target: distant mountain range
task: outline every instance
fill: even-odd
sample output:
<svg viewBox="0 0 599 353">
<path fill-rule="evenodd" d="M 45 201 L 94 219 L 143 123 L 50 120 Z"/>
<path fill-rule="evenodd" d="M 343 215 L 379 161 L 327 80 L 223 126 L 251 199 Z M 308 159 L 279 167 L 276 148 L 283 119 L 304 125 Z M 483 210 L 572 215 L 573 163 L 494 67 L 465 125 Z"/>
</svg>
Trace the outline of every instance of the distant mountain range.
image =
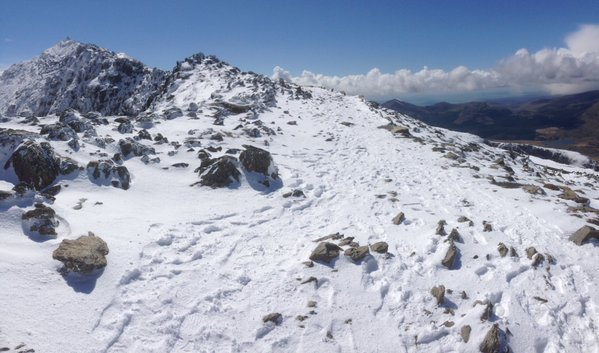
<svg viewBox="0 0 599 353">
<path fill-rule="evenodd" d="M 599 91 L 590 91 L 585 93 L 540 99 L 532 99 L 515 103 L 477 102 L 471 102 L 458 104 L 442 103 L 426 106 L 418 106 L 395 99 L 385 102 L 382 106 L 413 117 L 432 125 L 459 131 L 473 133 L 488 139 L 524 142 L 543 146 L 574 150 L 588 155 L 596 159 L 599 158 Z"/>
</svg>

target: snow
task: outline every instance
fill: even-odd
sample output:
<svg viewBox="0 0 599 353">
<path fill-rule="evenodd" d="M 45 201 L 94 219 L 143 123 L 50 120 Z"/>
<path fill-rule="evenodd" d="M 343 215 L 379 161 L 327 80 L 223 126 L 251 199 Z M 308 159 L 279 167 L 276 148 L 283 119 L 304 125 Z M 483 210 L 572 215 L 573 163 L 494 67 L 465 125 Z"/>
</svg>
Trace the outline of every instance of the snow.
<svg viewBox="0 0 599 353">
<path fill-rule="evenodd" d="M 544 182 L 568 185 L 591 199 L 591 206 L 597 207 L 597 172 L 530 157 L 528 170 L 521 159 L 511 160 L 507 152 L 485 145 L 479 137 L 429 127 L 407 117 L 372 108 L 361 99 L 318 88 L 305 88 L 313 98 L 297 99 L 278 86 L 275 106 L 268 107 L 256 92 L 268 92 L 272 86 L 228 86 L 227 65 L 217 69 L 201 65 L 184 68 L 191 75 L 169 88 L 175 99 L 159 98 L 152 108 L 155 113 L 174 106 L 185 111 L 191 102 L 206 109 L 195 119 L 186 115 L 170 120 L 159 120 L 148 131 L 182 143 L 192 130 L 222 132 L 224 141 L 201 140 L 203 146 L 223 146 L 222 152 L 248 144 L 271 151 L 283 185 L 266 190 L 253 187 L 243 174 L 238 187 L 219 189 L 190 186 L 200 180 L 193 170 L 201 163 L 194 152 L 167 144 L 154 145 L 161 163 L 146 165 L 137 157 L 124 161 L 133 178 L 129 191 L 92 183 L 85 172 L 59 181 L 64 186 L 51 206 L 61 218 L 57 238 L 37 243 L 25 235 L 19 216 L 33 205 L 33 198 L 15 204 L 1 200 L 0 277 L 2 282 L 0 314 L 0 347 L 22 343 L 42 352 L 475 352 L 493 322 L 510 331 L 507 342 L 514 352 L 598 352 L 599 252 L 596 245 L 575 246 L 567 237 L 587 222 L 566 211 L 575 203 L 557 198 L 559 191 L 546 190 L 547 195 L 531 195 L 520 189 L 505 189 L 489 182 L 488 175 L 499 181 L 506 173 L 493 165 L 502 156 L 513 169 L 517 182 L 542 186 Z M 91 277 L 62 277 L 51 255 L 62 239 L 73 239 L 90 231 L 103 238 L 110 248 L 107 268 Z M 318 238 L 338 231 L 364 245 L 386 240 L 390 255 L 373 253 L 357 264 L 342 254 L 333 263 L 304 266 Z M 253 121 L 244 113 L 226 116 L 222 126 L 213 125 L 211 106 L 219 100 L 232 102 L 241 97 L 260 107 L 257 117 L 278 135 L 252 138 L 235 126 Z M 449 246 L 434 230 L 440 219 L 447 220 L 446 231 L 456 228 L 463 238 L 455 268 L 449 270 L 440 264 Z M 56 152 L 86 165 L 100 148 L 88 143 L 75 153 L 63 141 L 51 141 Z M 557 264 L 533 268 L 524 251 L 529 245 L 556 258 Z M 431 149 L 440 146 L 456 153 L 469 144 L 480 145 L 480 151 L 463 152 L 464 162 L 452 160 Z M 409 128 L 414 138 L 395 136 L 380 127 L 390 120 Z M 136 135 L 118 133 L 113 116 L 109 125 L 96 127 L 99 136 L 110 135 L 116 140 Z M 441 284 L 452 291 L 438 308 L 430 288 Z M 520 257 L 500 257 L 496 249 L 499 241 L 516 249 Z M 484 305 L 474 305 L 476 299 L 494 304 L 490 321 L 480 321 Z M 284 317 L 280 325 L 262 323 L 262 316 L 277 311 Z M 40 129 L 11 120 L 0 127 L 36 131 Z M 459 333 L 464 324 L 473 327 L 468 344 Z M 390 220 L 401 210 L 407 219 L 396 226 Z M 295 188 L 303 191 L 306 197 L 282 197 Z M 543 165 L 574 172 L 553 175 Z M 116 141 L 104 150 L 110 157 L 118 150 Z M 472 219 L 474 226 L 456 222 L 460 215 Z M 58 119 L 53 115 L 39 118 L 42 125 Z M 493 231 L 484 233 L 482 221 L 492 222 Z M 174 163 L 189 163 L 189 168 L 172 168 Z M 2 181 L 0 190 L 11 189 L 7 181 Z M 314 309 L 307 306 L 308 300 L 317 302 Z M 241 81 L 253 77 L 239 73 Z M 301 284 L 312 276 L 318 280 Z"/>
</svg>

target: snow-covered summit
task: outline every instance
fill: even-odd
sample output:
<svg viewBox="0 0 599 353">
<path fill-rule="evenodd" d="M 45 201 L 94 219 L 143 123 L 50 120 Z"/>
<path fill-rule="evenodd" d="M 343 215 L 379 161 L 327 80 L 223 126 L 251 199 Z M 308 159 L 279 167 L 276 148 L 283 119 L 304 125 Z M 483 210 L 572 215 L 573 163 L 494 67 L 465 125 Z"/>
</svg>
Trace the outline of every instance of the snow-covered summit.
<svg viewBox="0 0 599 353">
<path fill-rule="evenodd" d="M 7 116 L 44 116 L 51 113 L 59 113 L 71 107 L 82 112 L 97 111 L 103 114 L 118 114 L 133 115 L 144 109 L 150 98 L 162 82 L 166 74 L 160 70 L 147 67 L 140 62 L 122 54 L 118 54 L 91 44 L 85 44 L 69 39 L 65 39 L 45 51 L 39 56 L 29 61 L 13 65 L 0 74 L 0 114 Z"/>
<path fill-rule="evenodd" d="M 599 348 L 599 253 L 590 228 L 599 225 L 598 172 L 498 148 L 475 136 L 437 128 L 354 97 L 318 87 L 302 87 L 240 71 L 216 58 L 198 54 L 182 61 L 164 77 L 143 112 L 129 117 L 70 111 L 27 118 L 17 117 L 0 122 L 0 258 L 0 304 L 0 345 L 0 349 L 20 346 L 20 341 L 39 352 L 481 352 L 503 351 L 528 352 L 596 352 Z M 59 245 L 84 235 L 102 246 L 99 261 L 86 265 L 102 268 L 90 274 L 70 273 L 75 263 L 52 260 Z M 583 233 L 573 241 L 569 237 L 583 226 Z"/>
</svg>

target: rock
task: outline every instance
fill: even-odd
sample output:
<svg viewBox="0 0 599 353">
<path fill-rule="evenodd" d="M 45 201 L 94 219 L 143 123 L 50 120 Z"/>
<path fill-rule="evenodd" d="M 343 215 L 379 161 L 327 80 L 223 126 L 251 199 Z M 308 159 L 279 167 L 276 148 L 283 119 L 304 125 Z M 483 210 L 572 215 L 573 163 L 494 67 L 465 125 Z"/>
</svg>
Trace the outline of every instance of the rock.
<svg viewBox="0 0 599 353">
<path fill-rule="evenodd" d="M 471 332 L 471 327 L 468 325 L 466 325 L 461 328 L 460 334 L 466 344 L 469 340 Z"/>
<path fill-rule="evenodd" d="M 57 234 L 55 228 L 60 224 L 56 218 L 56 214 L 53 209 L 42 204 L 39 203 L 34 205 L 35 209 L 25 212 L 22 216 L 25 228 L 28 228 L 31 232 L 35 232 L 44 236 L 56 237 Z"/>
<path fill-rule="evenodd" d="M 461 236 L 457 230 L 458 229 L 453 228 L 448 237 L 445 241 L 456 242 L 462 243 L 463 241 Z"/>
<path fill-rule="evenodd" d="M 503 257 L 507 256 L 509 250 L 505 244 L 503 243 L 499 243 L 498 246 L 498 251 L 501 257 Z"/>
<path fill-rule="evenodd" d="M 439 306 L 441 306 L 444 302 L 445 291 L 445 287 L 442 285 L 438 286 L 436 286 L 431 289 L 431 295 L 436 299 L 438 307 Z"/>
<path fill-rule="evenodd" d="M 86 168 L 89 179 L 95 181 L 101 184 L 111 184 L 112 186 L 126 190 L 130 188 L 131 177 L 128 170 L 125 166 L 119 166 L 112 160 L 99 160 L 95 161 L 90 161 Z"/>
<path fill-rule="evenodd" d="M 471 221 L 468 217 L 464 216 L 460 216 L 457 221 L 460 223 L 462 223 L 471 222 Z"/>
<path fill-rule="evenodd" d="M 525 185 L 521 187 L 523 188 L 522 189 L 527 192 L 534 195 L 545 195 L 546 193 L 541 187 L 534 185 Z"/>
<path fill-rule="evenodd" d="M 118 144 L 122 154 L 126 158 L 131 155 L 139 157 L 140 156 L 152 155 L 156 154 L 154 148 L 150 147 L 138 142 L 131 138 L 128 138 L 119 140 Z"/>
<path fill-rule="evenodd" d="M 450 151 L 445 154 L 444 157 L 453 160 L 457 160 L 461 157 L 455 153 Z"/>
<path fill-rule="evenodd" d="M 152 140 L 152 137 L 150 133 L 145 129 L 141 129 L 138 133 L 137 138 L 139 139 Z"/>
<path fill-rule="evenodd" d="M 239 158 L 240 162 L 247 171 L 251 171 L 263 174 L 263 175 L 268 176 L 274 179 L 278 179 L 278 172 L 277 168 L 274 163 L 271 155 L 268 151 L 249 145 L 242 145 L 246 149 L 240 153 Z"/>
<path fill-rule="evenodd" d="M 513 257 L 519 257 L 519 256 L 514 247 L 510 247 L 510 256 Z"/>
<path fill-rule="evenodd" d="M 317 302 L 315 301 L 308 301 L 307 306 L 311 308 L 313 308 L 317 307 Z"/>
<path fill-rule="evenodd" d="M 225 187 L 235 182 L 239 182 L 239 178 L 241 174 L 237 168 L 238 161 L 235 157 L 226 155 L 216 159 L 211 163 L 209 169 L 199 178 L 201 179 L 200 184 L 205 186 L 209 186 L 213 188 Z"/>
<path fill-rule="evenodd" d="M 493 231 L 493 228 L 491 223 L 484 221 L 483 222 L 483 231 L 485 232 L 489 232 Z"/>
<path fill-rule="evenodd" d="M 585 225 L 570 236 L 569 240 L 580 246 L 592 239 L 599 239 L 599 231 L 593 227 L 587 226 Z"/>
<path fill-rule="evenodd" d="M 437 235 L 445 236 L 447 234 L 444 228 L 444 225 L 446 225 L 446 222 L 443 220 L 442 220 L 438 222 L 437 227 L 435 233 Z"/>
<path fill-rule="evenodd" d="M 207 150 L 203 149 L 202 149 L 198 151 L 197 156 L 201 161 L 203 161 L 211 159 L 211 155 Z"/>
<path fill-rule="evenodd" d="M 61 174 L 61 162 L 48 142 L 43 142 L 39 144 L 33 141 L 26 141 L 18 147 L 5 164 L 4 169 L 8 169 L 12 165 L 17 176 L 20 182 L 31 184 L 36 190 L 40 190 L 52 184 L 57 177 Z"/>
<path fill-rule="evenodd" d="M 529 247 L 524 251 L 526 251 L 527 257 L 528 259 L 532 259 L 535 254 L 537 254 L 537 251 L 535 247 Z"/>
<path fill-rule="evenodd" d="M 163 115 L 166 120 L 170 120 L 178 118 L 183 116 L 183 113 L 181 109 L 177 107 L 172 107 L 163 111 Z"/>
<path fill-rule="evenodd" d="M 537 253 L 532 257 L 532 261 L 531 266 L 535 267 L 535 268 L 539 266 L 545 259 L 544 255 L 540 253 Z"/>
<path fill-rule="evenodd" d="M 262 319 L 262 321 L 265 323 L 271 322 L 277 325 L 281 323 L 282 321 L 282 315 L 279 313 L 276 312 L 265 315 Z"/>
<path fill-rule="evenodd" d="M 360 246 L 358 247 L 353 247 L 346 250 L 345 249 L 344 255 L 350 257 L 354 262 L 358 262 L 370 254 L 368 246 Z"/>
<path fill-rule="evenodd" d="M 383 254 L 388 252 L 388 245 L 386 242 L 380 241 L 382 242 L 377 242 L 371 245 L 370 246 L 371 250 L 375 252 Z"/>
<path fill-rule="evenodd" d="M 190 165 L 188 163 L 180 162 L 181 163 L 176 163 L 171 165 L 172 167 L 177 168 L 186 168 Z"/>
<path fill-rule="evenodd" d="M 50 124 L 43 126 L 40 132 L 41 135 L 49 135 L 46 137 L 50 140 L 68 141 L 72 139 L 78 139 L 77 132 L 69 126 L 63 123 L 59 122 L 54 124 Z"/>
<path fill-rule="evenodd" d="M 346 246 L 352 243 L 354 238 L 355 237 L 345 237 L 337 244 L 340 246 Z"/>
<path fill-rule="evenodd" d="M 326 242 L 320 242 L 310 255 L 309 259 L 313 261 L 322 262 L 328 263 L 339 256 L 339 253 L 342 249 L 337 245 L 332 243 Z"/>
<path fill-rule="evenodd" d="M 483 341 L 480 345 L 479 348 L 482 353 L 500 353 L 501 344 L 500 339 L 500 330 L 498 324 L 494 324 L 490 330 L 487 333 Z"/>
<path fill-rule="evenodd" d="M 588 204 L 590 199 L 579 196 L 575 191 L 568 187 L 564 186 L 561 187 L 561 188 L 563 192 L 557 196 L 565 200 L 569 200 L 582 204 Z"/>
<path fill-rule="evenodd" d="M 99 237 L 95 236 L 90 231 L 89 235 L 80 237 L 75 240 L 70 240 L 66 239 L 62 241 L 58 248 L 53 253 L 53 259 L 63 262 L 65 270 L 80 273 L 89 273 L 95 270 L 104 268 L 107 264 L 106 256 L 109 252 L 107 244 Z"/>
<path fill-rule="evenodd" d="M 556 191 L 560 190 L 560 187 L 556 185 L 549 183 L 547 183 L 542 186 L 547 189 Z"/>
<path fill-rule="evenodd" d="M 454 263 L 458 253 L 458 250 L 456 246 L 452 242 L 449 247 L 447 252 L 444 258 L 441 263 L 442 263 L 442 265 L 449 269 L 451 269 L 454 267 Z"/>
<path fill-rule="evenodd" d="M 392 220 L 393 224 L 398 225 L 405 221 L 405 216 L 403 212 L 400 212 L 399 214 L 395 216 Z"/>
<path fill-rule="evenodd" d="M 125 122 L 121 122 L 118 126 L 116 130 L 122 134 L 132 133 L 133 131 L 133 126 L 131 122 L 129 121 L 123 121 Z"/>
</svg>

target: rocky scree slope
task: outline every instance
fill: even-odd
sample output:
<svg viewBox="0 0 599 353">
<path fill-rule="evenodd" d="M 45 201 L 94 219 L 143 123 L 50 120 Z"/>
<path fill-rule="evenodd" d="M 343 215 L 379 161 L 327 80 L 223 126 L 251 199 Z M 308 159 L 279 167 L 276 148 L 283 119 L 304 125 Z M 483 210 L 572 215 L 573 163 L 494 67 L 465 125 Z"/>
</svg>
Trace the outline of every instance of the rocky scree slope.
<svg viewBox="0 0 599 353">
<path fill-rule="evenodd" d="M 0 294 L 0 302 L 12 304 L 0 308 L 0 348 L 16 349 L 23 342 L 39 351 L 90 352 L 224 351 L 243 352 L 385 352 L 389 351 L 490 352 L 580 352 L 597 350 L 598 257 L 595 227 L 599 226 L 598 173 L 492 147 L 476 136 L 434 128 L 406 116 L 330 90 L 301 87 L 241 71 L 213 57 L 196 55 L 177 64 L 142 112 L 128 116 L 66 110 L 52 114 L 6 118 L 0 129 L 0 221 L 5 229 L 0 248 L 0 279 L 9 285 Z M 71 250 L 82 247 L 97 262 L 79 262 Z M 53 168 L 35 168 L 39 160 Z"/>
</svg>

